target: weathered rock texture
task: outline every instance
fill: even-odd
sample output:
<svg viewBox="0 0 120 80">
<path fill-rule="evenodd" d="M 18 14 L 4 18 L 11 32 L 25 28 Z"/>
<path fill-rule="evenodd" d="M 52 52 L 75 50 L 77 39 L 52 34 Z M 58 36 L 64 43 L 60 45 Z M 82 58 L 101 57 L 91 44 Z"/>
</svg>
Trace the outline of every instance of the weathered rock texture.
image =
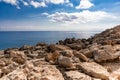
<svg viewBox="0 0 120 80">
<path fill-rule="evenodd" d="M 1 50 L 0 53 L 0 80 L 120 80 L 120 26 L 116 26 L 116 27 L 109 29 L 88 39 L 78 39 L 72 38 L 70 39 L 68 38 L 64 40 L 60 40 L 57 44 L 50 44 L 50 45 L 43 43 L 39 43 L 34 46 L 31 46 L 25 45 L 20 48 L 10 48 L 5 50 Z"/>
</svg>

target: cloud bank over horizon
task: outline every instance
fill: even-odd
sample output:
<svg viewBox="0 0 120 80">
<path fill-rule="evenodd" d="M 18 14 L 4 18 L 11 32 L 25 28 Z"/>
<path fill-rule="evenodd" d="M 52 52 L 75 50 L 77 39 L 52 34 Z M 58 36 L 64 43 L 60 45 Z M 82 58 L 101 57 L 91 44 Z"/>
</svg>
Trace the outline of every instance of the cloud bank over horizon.
<svg viewBox="0 0 120 80">
<path fill-rule="evenodd" d="M 120 1 L 118 0 L 111 0 L 107 1 L 99 0 L 0 0 L 0 13 L 1 11 L 0 18 L 0 31 L 5 30 L 64 30 L 80 30 L 103 29 L 111 27 L 119 24 L 120 20 L 119 21 L 120 15 L 120 11 L 118 10 L 120 7 L 119 2 L 120 4 Z"/>
</svg>

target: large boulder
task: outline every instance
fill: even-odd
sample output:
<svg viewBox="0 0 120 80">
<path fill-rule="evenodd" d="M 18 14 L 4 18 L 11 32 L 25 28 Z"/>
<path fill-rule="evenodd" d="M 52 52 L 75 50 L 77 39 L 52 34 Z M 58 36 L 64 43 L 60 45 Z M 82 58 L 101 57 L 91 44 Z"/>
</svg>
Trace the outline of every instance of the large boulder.
<svg viewBox="0 0 120 80">
<path fill-rule="evenodd" d="M 108 69 L 106 69 L 100 65 L 94 62 L 83 62 L 82 64 L 81 62 L 79 66 L 81 70 L 82 70 L 87 74 L 96 78 L 105 79 L 105 80 L 109 80 L 109 72 L 106 70 Z"/>
<path fill-rule="evenodd" d="M 117 59 L 120 55 L 120 51 L 115 52 L 113 48 L 114 47 L 112 47 L 108 45 L 106 46 L 101 47 L 101 49 L 97 50 L 94 51 L 93 54 L 95 61 L 100 62 L 104 61 Z"/>
<path fill-rule="evenodd" d="M 67 80 L 91 80 L 93 79 L 89 76 L 85 74 L 78 71 L 69 71 L 65 72 L 65 74 L 67 78 Z"/>
</svg>

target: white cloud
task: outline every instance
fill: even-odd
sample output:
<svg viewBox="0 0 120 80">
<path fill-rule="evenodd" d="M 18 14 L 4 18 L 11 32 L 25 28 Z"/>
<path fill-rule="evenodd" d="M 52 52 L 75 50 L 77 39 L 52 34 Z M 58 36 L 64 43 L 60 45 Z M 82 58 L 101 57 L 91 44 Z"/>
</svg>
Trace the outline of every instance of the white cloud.
<svg viewBox="0 0 120 80">
<path fill-rule="evenodd" d="M 26 2 L 23 0 L 20 1 L 26 6 L 30 5 L 27 3 L 29 2 Z"/>
<path fill-rule="evenodd" d="M 45 0 L 46 2 L 46 3 L 59 4 L 63 4 L 70 7 L 73 7 L 73 4 L 68 0 Z"/>
<path fill-rule="evenodd" d="M 41 15 L 46 16 L 50 15 L 49 14 L 45 12 L 46 13 L 42 13 Z"/>
<path fill-rule="evenodd" d="M 41 7 L 46 7 L 46 4 L 43 2 L 31 1 L 30 4 L 36 8 Z"/>
<path fill-rule="evenodd" d="M 72 7 L 74 7 L 72 3 L 68 3 L 65 5 Z"/>
<path fill-rule="evenodd" d="M 13 5 L 17 5 L 17 0 L 0 0 L 2 1 Z"/>
<path fill-rule="evenodd" d="M 36 8 L 41 7 L 46 7 L 46 4 L 43 2 L 31 1 L 30 4 Z"/>
<path fill-rule="evenodd" d="M 16 6 L 17 9 L 21 9 L 18 4 L 19 4 L 19 1 L 17 0 L 0 0 L 1 3 L 1 1 L 15 6 Z"/>
<path fill-rule="evenodd" d="M 68 0 L 44 0 L 48 3 L 59 4 L 68 3 L 70 1 Z"/>
<path fill-rule="evenodd" d="M 76 9 L 87 9 L 95 5 L 88 0 L 80 0 L 80 2 L 79 6 L 76 6 Z"/>
<path fill-rule="evenodd" d="M 114 16 L 109 14 L 109 13 L 102 11 L 96 11 L 92 12 L 87 10 L 85 10 L 81 12 L 65 13 L 67 12 L 57 12 L 53 14 L 49 14 L 45 15 L 51 20 L 49 21 L 55 22 L 70 23 L 81 23 L 94 22 L 98 22 L 102 20 L 109 19 L 113 19 L 117 17 Z"/>
<path fill-rule="evenodd" d="M 36 8 L 41 7 L 45 7 L 48 6 L 46 5 L 50 3 L 53 4 L 63 4 L 67 6 L 73 7 L 73 6 L 72 2 L 71 4 L 69 0 L 37 0 L 39 1 L 35 0 L 27 0 L 29 1 L 23 0 L 0 0 L 1 3 L 1 1 L 12 5 L 15 5 L 17 9 L 20 9 L 19 3 L 22 2 L 24 6 L 28 6 L 31 5 Z"/>
</svg>

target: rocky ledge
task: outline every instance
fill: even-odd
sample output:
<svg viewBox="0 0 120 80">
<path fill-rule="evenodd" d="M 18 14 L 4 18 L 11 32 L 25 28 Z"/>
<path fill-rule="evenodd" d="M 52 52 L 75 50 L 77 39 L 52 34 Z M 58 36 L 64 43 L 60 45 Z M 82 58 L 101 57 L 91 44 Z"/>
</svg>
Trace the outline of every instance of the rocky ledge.
<svg viewBox="0 0 120 80">
<path fill-rule="evenodd" d="M 120 80 L 120 25 L 115 27 L 107 30 L 88 39 L 74 39 L 76 38 L 61 40 L 55 44 L 50 44 L 50 45 L 43 43 L 39 43 L 34 46 L 30 46 L 26 45 L 20 48 L 10 48 L 5 50 L 1 50 L 0 53 L 0 80 Z"/>
</svg>

